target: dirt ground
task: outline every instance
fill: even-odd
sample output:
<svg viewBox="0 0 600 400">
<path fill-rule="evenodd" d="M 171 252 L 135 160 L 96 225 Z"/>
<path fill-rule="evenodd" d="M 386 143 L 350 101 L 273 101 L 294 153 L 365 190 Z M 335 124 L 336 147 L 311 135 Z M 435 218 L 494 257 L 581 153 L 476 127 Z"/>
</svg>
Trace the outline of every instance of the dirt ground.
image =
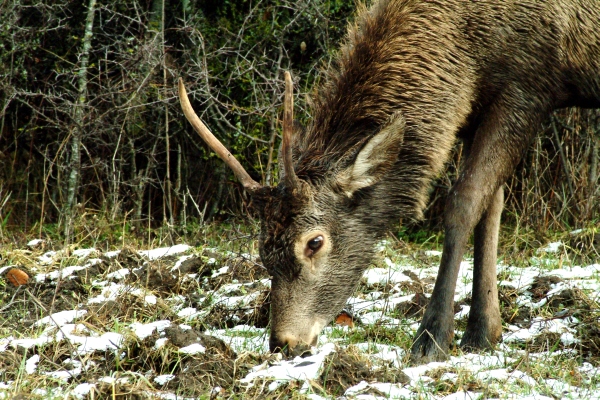
<svg viewBox="0 0 600 400">
<path fill-rule="evenodd" d="M 34 386 L 57 385 L 57 381 L 74 383 L 95 382 L 94 398 L 135 399 L 151 398 L 154 392 L 171 392 L 185 397 L 230 398 L 287 398 L 297 392 L 301 382 L 270 393 L 262 386 L 249 387 L 239 383 L 257 365 L 270 365 L 277 360 L 266 351 L 261 353 L 246 352 L 238 354 L 222 339 L 211 335 L 211 331 L 242 325 L 257 328 L 269 327 L 269 299 L 268 274 L 256 258 L 242 255 L 224 255 L 205 249 L 182 259 L 180 254 L 150 260 L 133 248 L 124 248 L 115 256 L 93 252 L 83 257 L 63 252 L 56 253 L 46 265 L 40 262 L 41 250 L 17 250 L 0 260 L 1 275 L 0 308 L 0 331 L 3 337 L 38 337 L 42 329 L 37 323 L 40 318 L 63 311 L 86 310 L 74 331 L 96 332 L 115 331 L 124 336 L 118 351 L 107 349 L 78 355 L 70 341 L 64 340 L 24 347 L 9 347 L 0 352 L 0 382 L 20 382 L 25 361 L 39 355 Z M 576 332 L 581 342 L 575 346 L 562 345 L 558 334 L 539 335 L 529 344 L 532 350 L 575 348 L 579 357 L 597 364 L 600 359 L 600 327 L 597 304 L 579 289 L 566 289 L 547 296 L 553 286 L 561 282 L 561 277 L 539 275 L 527 289 L 536 301 L 547 298 L 547 311 L 555 313 L 567 312 L 581 320 Z M 310 381 L 310 387 L 316 392 L 331 396 L 342 396 L 347 389 L 363 381 L 372 382 L 406 383 L 410 380 L 400 369 L 392 364 L 374 367 L 373 362 L 350 345 L 327 356 L 318 379 Z M 400 289 L 412 296 L 410 300 L 396 305 L 393 313 L 402 318 L 421 319 L 432 285 L 431 279 L 420 280 L 412 271 L 405 271 L 409 278 Z M 535 316 L 534 309 L 516 305 L 516 290 L 504 286 L 500 292 L 504 323 L 527 328 Z M 360 319 L 353 320 L 351 313 L 337 321 L 360 330 L 367 340 L 394 341 L 394 333 L 363 325 Z M 172 323 L 142 338 L 125 328 L 134 322 L 147 323 L 164 320 Z M 213 301 L 217 294 L 229 297 L 245 296 L 251 300 L 239 306 Z M 14 286 L 8 272 L 15 269 L 24 272 L 30 277 L 26 284 Z M 179 313 L 191 307 L 202 315 L 191 323 Z M 399 287 L 388 284 L 375 287 L 384 298 Z M 78 372 L 62 381 L 51 374 L 58 370 Z M 127 289 L 112 297 L 105 294 L 112 284 Z M 44 398 L 30 393 L 13 393 L 13 398 Z M 193 345 L 201 346 L 202 352 L 186 353 L 181 350 Z M 357 292 L 368 292 L 375 289 L 362 283 Z M 467 299 L 456 304 L 456 312 L 471 302 Z M 75 269 L 65 277 L 56 272 Z M 368 394 L 378 395 L 373 388 Z"/>
</svg>

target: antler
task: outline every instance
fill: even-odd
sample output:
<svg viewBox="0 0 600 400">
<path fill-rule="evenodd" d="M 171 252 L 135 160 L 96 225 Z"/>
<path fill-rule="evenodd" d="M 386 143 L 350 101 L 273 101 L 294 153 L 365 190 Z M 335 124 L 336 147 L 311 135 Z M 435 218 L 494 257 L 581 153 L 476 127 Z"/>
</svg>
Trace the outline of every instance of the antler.
<svg viewBox="0 0 600 400">
<path fill-rule="evenodd" d="M 243 167 L 218 139 L 217 139 L 203 123 L 196 114 L 191 105 L 182 79 L 180 78 L 178 83 L 180 103 L 183 111 L 186 117 L 196 131 L 213 151 L 230 167 L 238 179 L 247 190 L 254 191 L 263 187 L 259 183 L 253 180 Z"/>
<path fill-rule="evenodd" d="M 286 84 L 284 102 L 284 113 L 283 130 L 282 149 L 284 173 L 284 177 L 286 184 L 286 186 L 293 189 L 298 186 L 298 178 L 294 171 L 293 164 L 291 144 L 291 141 L 293 129 L 293 83 L 290 72 L 286 71 L 285 74 L 285 80 Z"/>
</svg>

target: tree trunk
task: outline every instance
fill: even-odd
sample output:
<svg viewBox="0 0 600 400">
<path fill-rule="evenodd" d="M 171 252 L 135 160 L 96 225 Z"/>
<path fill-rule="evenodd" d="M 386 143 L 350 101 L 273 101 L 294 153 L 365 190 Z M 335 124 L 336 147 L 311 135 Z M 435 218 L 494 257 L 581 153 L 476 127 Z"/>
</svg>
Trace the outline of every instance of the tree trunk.
<svg viewBox="0 0 600 400">
<path fill-rule="evenodd" d="M 80 58 L 80 64 L 78 74 L 78 95 L 74 112 L 74 128 L 71 134 L 71 150 L 69 163 L 70 171 L 67 184 L 67 197 L 63 212 L 65 220 L 64 233 L 66 242 L 70 241 L 72 230 L 74 214 L 74 207 L 80 180 L 81 154 L 81 145 L 84 127 L 84 107 L 87 102 L 87 70 L 89 59 L 89 54 L 93 32 L 93 27 L 96 3 L 96 0 L 89 0 L 86 21 L 85 30 Z"/>
</svg>

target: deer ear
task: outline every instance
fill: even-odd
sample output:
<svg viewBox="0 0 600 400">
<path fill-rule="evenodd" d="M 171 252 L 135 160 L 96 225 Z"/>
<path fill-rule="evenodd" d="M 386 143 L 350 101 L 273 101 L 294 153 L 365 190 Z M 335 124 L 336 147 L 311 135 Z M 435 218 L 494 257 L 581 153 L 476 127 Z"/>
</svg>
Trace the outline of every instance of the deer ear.
<svg viewBox="0 0 600 400">
<path fill-rule="evenodd" d="M 392 169 L 397 159 L 404 138 L 405 122 L 403 118 L 399 113 L 395 113 L 377 134 L 370 138 L 358 152 L 354 161 L 338 173 L 336 180 L 341 189 L 350 197 L 358 190 L 368 187 L 376 183 L 383 178 L 384 175 Z"/>
</svg>

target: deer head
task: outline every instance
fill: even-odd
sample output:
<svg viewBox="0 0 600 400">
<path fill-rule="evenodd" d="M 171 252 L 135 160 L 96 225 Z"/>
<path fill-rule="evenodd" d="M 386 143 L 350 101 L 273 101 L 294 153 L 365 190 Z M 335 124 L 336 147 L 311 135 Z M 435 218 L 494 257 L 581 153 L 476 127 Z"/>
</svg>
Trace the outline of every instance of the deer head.
<svg viewBox="0 0 600 400">
<path fill-rule="evenodd" d="M 308 153 L 292 155 L 294 140 L 300 140 L 293 136 L 293 87 L 291 75 L 286 71 L 282 149 L 283 180 L 275 187 L 265 187 L 253 180 L 240 164 L 199 119 L 191 107 L 182 80 L 179 81 L 180 100 L 185 115 L 201 137 L 230 167 L 249 194 L 258 208 L 261 224 L 259 248 L 262 261 L 272 277 L 271 294 L 271 324 L 270 347 L 272 351 L 280 349 L 293 349 L 297 352 L 316 344 L 319 332 L 342 308 L 374 256 L 374 245 L 382 233 L 379 224 L 374 224 L 374 219 L 382 218 L 372 200 L 379 193 L 374 189 L 394 165 L 403 139 L 404 121 L 401 116 L 395 115 L 375 134 L 367 137 L 329 165 L 321 179 L 315 181 L 302 179 L 296 173 L 294 159 L 314 156 Z"/>
</svg>

